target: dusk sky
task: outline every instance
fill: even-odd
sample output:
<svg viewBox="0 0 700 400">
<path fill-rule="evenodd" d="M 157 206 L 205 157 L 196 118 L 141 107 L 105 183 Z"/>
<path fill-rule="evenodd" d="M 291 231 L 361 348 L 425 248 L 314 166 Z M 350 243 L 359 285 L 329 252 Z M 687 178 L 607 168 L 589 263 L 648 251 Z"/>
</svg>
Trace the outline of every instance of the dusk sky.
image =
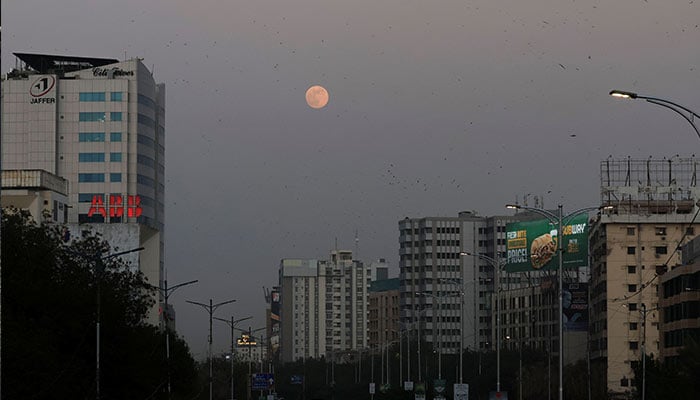
<svg viewBox="0 0 700 400">
<path fill-rule="evenodd" d="M 166 269 L 170 286 L 198 278 L 199 284 L 177 290 L 169 299 L 176 306 L 178 331 L 188 342 L 196 359 L 206 358 L 208 319 L 205 311 L 184 301 L 238 301 L 220 308 L 215 315 L 222 318 L 254 316 L 253 329 L 264 326 L 263 287 L 275 286 L 281 258 L 326 258 L 337 240 L 339 248 L 355 250 L 355 231 L 359 238 L 357 258 L 367 262 L 385 257 L 398 275 L 398 221 L 404 217 L 456 216 L 459 211 L 472 210 L 483 216 L 510 213 L 503 205 L 538 195 L 550 209 L 561 203 L 567 211 L 600 204 L 599 163 L 607 158 L 689 157 L 700 152 L 700 140 L 686 121 L 667 109 L 643 102 L 612 99 L 608 91 L 620 88 L 674 101 L 700 112 L 700 2 L 668 0 L 567 1 L 559 0 L 506 1 L 459 1 L 359 0 L 355 1 L 183 0 L 6 0 L 2 2 L 2 73 L 7 73 L 16 63 L 12 51 L 110 58 L 140 57 L 166 87 Z M 326 87 L 331 99 L 324 109 L 312 109 L 305 103 L 305 90 L 316 84 Z M 215 322 L 214 351 L 228 349 L 230 329 Z"/>
</svg>

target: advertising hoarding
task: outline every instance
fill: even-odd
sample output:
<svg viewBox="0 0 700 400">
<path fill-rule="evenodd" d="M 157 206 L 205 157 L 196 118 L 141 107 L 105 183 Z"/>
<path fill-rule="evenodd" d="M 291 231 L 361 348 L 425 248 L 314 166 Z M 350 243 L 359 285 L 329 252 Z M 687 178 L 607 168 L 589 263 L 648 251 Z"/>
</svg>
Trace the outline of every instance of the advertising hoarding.
<svg viewBox="0 0 700 400">
<path fill-rule="evenodd" d="M 506 225 L 506 244 L 507 262 L 505 268 L 506 272 L 525 272 L 558 269 L 558 243 L 559 237 L 557 224 L 545 219 L 532 221 L 511 223 Z M 588 265 L 588 217 L 585 213 L 567 220 L 562 227 L 563 235 L 563 268 L 576 268 Z"/>
<path fill-rule="evenodd" d="M 564 330 L 569 331 L 577 331 L 586 332 L 588 329 L 588 312 L 589 308 L 588 301 L 588 283 L 565 283 L 563 293 Z"/>
</svg>

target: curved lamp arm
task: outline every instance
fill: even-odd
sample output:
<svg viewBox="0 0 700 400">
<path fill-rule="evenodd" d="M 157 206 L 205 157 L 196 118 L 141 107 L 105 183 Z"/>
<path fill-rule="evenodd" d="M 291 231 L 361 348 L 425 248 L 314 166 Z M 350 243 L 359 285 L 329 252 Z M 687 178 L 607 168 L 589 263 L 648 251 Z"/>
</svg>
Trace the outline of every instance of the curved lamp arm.
<svg viewBox="0 0 700 400">
<path fill-rule="evenodd" d="M 614 97 L 626 99 L 642 99 L 650 103 L 664 107 L 673 111 L 682 116 L 691 126 L 695 131 L 700 139 L 700 130 L 693 119 L 700 118 L 700 114 L 697 113 L 688 108 L 669 100 L 653 97 L 639 95 L 639 94 L 632 92 L 617 90 L 612 90 L 609 94 Z M 684 114 L 681 110 L 689 114 L 689 115 Z"/>
</svg>

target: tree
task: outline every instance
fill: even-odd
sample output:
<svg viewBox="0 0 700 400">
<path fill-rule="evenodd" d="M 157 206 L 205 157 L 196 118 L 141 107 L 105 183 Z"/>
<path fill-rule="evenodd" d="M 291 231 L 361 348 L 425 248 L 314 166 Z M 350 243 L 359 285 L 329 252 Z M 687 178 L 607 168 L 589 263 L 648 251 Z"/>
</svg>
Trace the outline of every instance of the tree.
<svg viewBox="0 0 700 400">
<path fill-rule="evenodd" d="M 107 243 L 94 233 L 87 232 L 69 243 L 63 241 L 62 226 L 34 223 L 25 211 L 5 210 L 2 216 L 2 324 L 3 392 L 7 398 L 37 399 L 46 398 L 94 398 L 96 389 L 96 304 L 98 279 L 101 293 L 100 391 L 103 399 L 134 398 L 158 398 L 165 392 L 164 333 L 144 322 L 145 313 L 153 303 L 153 290 L 147 283 L 142 273 L 131 268 L 117 257 L 104 259 L 104 255 L 114 252 Z M 182 393 L 190 393 L 196 377 L 194 362 L 184 341 L 175 339 L 172 348 L 172 363 L 179 378 L 177 389 Z"/>
</svg>

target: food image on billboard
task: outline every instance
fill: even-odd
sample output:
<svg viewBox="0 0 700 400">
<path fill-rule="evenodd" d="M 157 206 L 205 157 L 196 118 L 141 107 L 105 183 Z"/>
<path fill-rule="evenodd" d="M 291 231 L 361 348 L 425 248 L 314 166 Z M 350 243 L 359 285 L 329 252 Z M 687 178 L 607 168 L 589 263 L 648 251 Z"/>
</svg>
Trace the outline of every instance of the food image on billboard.
<svg viewBox="0 0 700 400">
<path fill-rule="evenodd" d="M 558 269 L 558 239 L 563 236 L 563 268 L 575 268 L 588 265 L 588 216 L 583 214 L 566 221 L 562 227 L 563 235 L 558 234 L 558 226 L 547 219 L 506 224 L 506 243 L 507 261 L 505 269 L 508 272 L 524 272 Z"/>
</svg>

